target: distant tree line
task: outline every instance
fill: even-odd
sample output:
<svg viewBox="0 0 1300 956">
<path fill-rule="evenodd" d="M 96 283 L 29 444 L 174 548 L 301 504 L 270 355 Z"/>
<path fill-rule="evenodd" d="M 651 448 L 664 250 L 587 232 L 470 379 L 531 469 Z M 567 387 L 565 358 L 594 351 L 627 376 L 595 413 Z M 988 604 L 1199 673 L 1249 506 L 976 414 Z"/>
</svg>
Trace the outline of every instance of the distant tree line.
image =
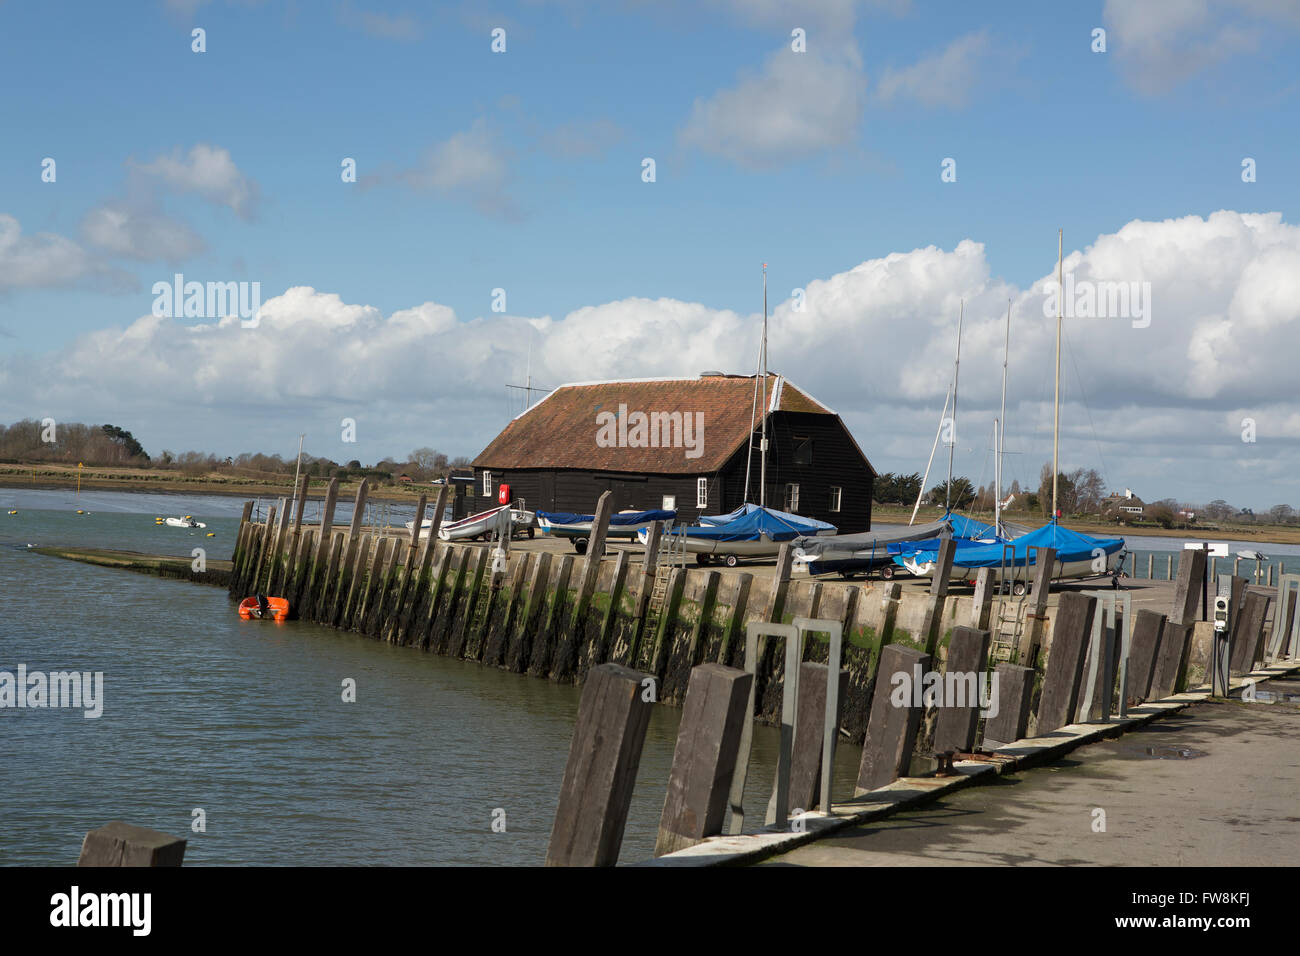
<svg viewBox="0 0 1300 956">
<path fill-rule="evenodd" d="M 178 471 L 192 477 L 257 478 L 288 475 L 291 480 L 297 464 L 296 455 L 285 458 L 278 454 L 246 453 L 224 458 L 207 452 L 163 450 L 157 457 L 151 457 L 129 431 L 115 425 L 87 425 L 79 423 L 54 423 L 28 419 L 9 426 L 0 425 L 0 461 L 13 464 L 52 463 L 106 467 L 119 466 Z M 375 482 L 396 482 L 404 474 L 414 482 L 424 483 L 470 466 L 470 459 L 460 456 L 452 458 L 432 448 L 421 446 L 403 459 L 389 457 L 366 467 L 356 458 L 343 464 L 324 456 L 302 455 L 301 470 L 310 478 L 338 478 L 342 480 L 366 477 Z"/>
</svg>

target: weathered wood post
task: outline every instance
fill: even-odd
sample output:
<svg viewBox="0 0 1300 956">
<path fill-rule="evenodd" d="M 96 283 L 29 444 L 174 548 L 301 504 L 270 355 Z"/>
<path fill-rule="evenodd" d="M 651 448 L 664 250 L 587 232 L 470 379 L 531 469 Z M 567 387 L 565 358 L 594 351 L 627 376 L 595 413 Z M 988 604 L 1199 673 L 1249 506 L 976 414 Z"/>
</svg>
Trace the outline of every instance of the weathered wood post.
<svg viewBox="0 0 1300 956">
<path fill-rule="evenodd" d="M 274 594 L 276 586 L 283 576 L 283 570 L 286 559 L 285 550 L 287 542 L 286 536 L 291 516 L 290 500 L 282 497 L 278 502 L 279 520 L 272 557 L 266 578 L 265 593 L 269 595 Z"/>
<path fill-rule="evenodd" d="M 644 616 L 652 593 L 658 570 L 659 547 L 664 525 L 659 521 L 653 521 L 647 530 L 647 538 L 644 548 L 642 574 L 637 594 L 635 616 L 639 620 Z"/>
<path fill-rule="evenodd" d="M 1170 696 L 1174 693 L 1192 635 L 1193 621 L 1182 625 L 1168 619 L 1164 626 L 1149 689 L 1149 700 L 1161 700 Z"/>
<path fill-rule="evenodd" d="M 820 797 L 818 792 L 822 770 L 827 696 L 830 674 L 829 665 L 812 662 L 802 662 L 799 669 L 797 713 L 791 759 L 789 791 L 789 804 L 792 814 L 813 809 L 819 805 Z M 849 670 L 840 668 L 835 719 L 837 734 L 844 702 L 847 697 Z M 829 813 L 829 808 L 821 807 L 823 811 Z"/>
<path fill-rule="evenodd" d="M 417 556 L 423 519 L 427 503 L 427 494 L 420 494 L 408 543 L 406 559 L 403 564 L 397 593 L 392 610 L 385 623 L 383 639 L 391 643 L 399 640 L 402 629 L 402 622 L 407 619 L 406 601 L 410 584 L 414 574 L 418 582 Z"/>
<path fill-rule="evenodd" d="M 974 747 L 981 705 L 980 685 L 984 677 L 991 636 L 989 630 L 958 626 L 954 630 L 950 641 L 944 675 L 945 697 L 936 717 L 933 750 L 936 754 L 951 750 L 966 753 L 971 752 Z M 947 699 L 947 694 L 959 687 L 964 687 L 965 703 L 960 705 L 954 700 Z"/>
<path fill-rule="evenodd" d="M 614 664 L 603 664 L 593 668 L 584 686 L 545 863 L 549 866 L 613 866 L 617 862 L 652 705 L 643 695 L 643 683 L 652 679 L 649 675 Z"/>
<path fill-rule="evenodd" d="M 923 626 L 923 632 L 920 636 L 927 654 L 933 654 L 939 642 L 942 630 L 943 615 L 955 551 L 955 546 L 952 536 L 947 534 L 942 537 L 929 589 L 929 601 Z"/>
<path fill-rule="evenodd" d="M 1238 676 L 1250 673 L 1259 654 L 1266 614 L 1270 599 L 1264 595 L 1254 591 L 1248 591 L 1244 598 L 1234 626 L 1230 662 L 1230 674 Z"/>
<path fill-rule="evenodd" d="M 898 644 L 889 644 L 882 648 L 855 793 L 859 795 L 889 784 L 907 772 L 924 708 L 917 700 L 922 696 L 918 683 L 931 666 L 931 656 L 911 647 Z M 901 695 L 905 691 L 903 703 L 896 705 L 892 699 L 897 689 Z M 898 683 L 896 675 L 906 679 Z"/>
<path fill-rule="evenodd" d="M 303 607 L 299 616 L 308 619 L 315 619 L 322 604 L 328 585 L 325 573 L 327 559 L 332 545 L 332 534 L 334 515 L 337 503 L 339 480 L 335 477 L 330 479 L 327 489 L 325 502 L 305 594 L 302 599 Z"/>
<path fill-rule="evenodd" d="M 997 711 L 986 717 L 982 741 L 984 749 L 996 749 L 1024 738 L 1028 731 L 1034 681 L 1036 672 L 1033 668 L 1000 662 L 993 671 L 998 682 L 996 695 Z"/>
<path fill-rule="evenodd" d="M 1085 660 L 1098 603 L 1097 599 L 1072 592 L 1062 594 L 1057 612 L 1037 716 L 1036 735 L 1043 736 L 1071 723 L 1077 707 Z"/>
<path fill-rule="evenodd" d="M 131 825 L 121 821 L 113 821 L 100 828 L 89 831 L 84 838 L 77 867 L 180 867 L 188 841 L 152 829 Z"/>
<path fill-rule="evenodd" d="M 1048 600 L 1050 596 L 1050 584 L 1057 556 L 1056 550 L 1052 548 L 1038 548 L 1035 553 L 1035 571 L 1031 591 L 1031 609 L 1026 614 L 1028 626 L 1023 631 L 1016 659 L 1021 665 L 1036 667 L 1046 627 Z"/>
<path fill-rule="evenodd" d="M 595 512 L 584 562 L 579 577 L 573 610 L 570 620 L 571 637 L 577 639 L 581 624 L 586 614 L 604 553 L 609 521 L 613 505 L 612 492 L 606 491 L 600 496 Z"/>
<path fill-rule="evenodd" d="M 1148 554 L 1147 571 L 1147 579 L 1154 580 L 1154 552 Z"/>
<path fill-rule="evenodd" d="M 339 574 L 331 601 L 327 619 L 329 623 L 338 624 L 342 615 L 346 610 L 347 601 L 352 590 L 355 571 L 354 566 L 358 549 L 361 545 L 361 532 L 365 503 L 368 492 L 368 479 L 363 477 L 356 491 L 346 542 L 346 548 L 341 558 Z"/>
<path fill-rule="evenodd" d="M 1172 608 L 1167 620 L 1176 625 L 1189 624 L 1198 619 L 1197 606 L 1200 601 L 1204 585 L 1207 554 L 1204 549 L 1185 549 L 1182 553 L 1179 563 Z"/>
<path fill-rule="evenodd" d="M 1128 673 L 1130 705 L 1150 699 L 1150 688 L 1161 641 L 1167 619 L 1165 615 L 1149 609 L 1140 609 L 1135 614 Z"/>
<path fill-rule="evenodd" d="M 978 570 L 971 611 L 970 627 L 979 630 L 989 630 L 991 615 L 993 591 L 993 568 L 985 567 Z"/>
<path fill-rule="evenodd" d="M 754 676 L 746 671 L 714 663 L 704 663 L 692 669 L 682 713 L 659 831 L 654 853 L 659 856 L 679 850 L 721 833 L 730 789 L 746 717 L 746 709 Z"/>
</svg>

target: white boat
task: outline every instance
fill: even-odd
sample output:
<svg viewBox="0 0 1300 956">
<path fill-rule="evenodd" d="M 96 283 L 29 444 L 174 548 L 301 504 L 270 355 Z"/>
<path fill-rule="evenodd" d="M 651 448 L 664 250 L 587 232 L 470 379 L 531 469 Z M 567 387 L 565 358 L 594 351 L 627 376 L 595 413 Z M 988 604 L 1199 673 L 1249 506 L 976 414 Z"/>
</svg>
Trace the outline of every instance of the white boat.
<svg viewBox="0 0 1300 956">
<path fill-rule="evenodd" d="M 439 539 L 447 541 L 470 539 L 482 536 L 489 536 L 494 532 L 497 515 L 510 506 L 504 505 L 440 526 L 438 533 Z M 512 533 L 526 532 L 531 536 L 535 521 L 534 512 L 510 508 Z M 413 522 L 407 522 L 408 531 L 413 526 Z"/>
<path fill-rule="evenodd" d="M 165 519 L 164 524 L 168 526 L 187 528 L 206 528 L 206 524 L 195 520 L 192 516 L 186 516 L 182 517 L 169 517 Z"/>
</svg>

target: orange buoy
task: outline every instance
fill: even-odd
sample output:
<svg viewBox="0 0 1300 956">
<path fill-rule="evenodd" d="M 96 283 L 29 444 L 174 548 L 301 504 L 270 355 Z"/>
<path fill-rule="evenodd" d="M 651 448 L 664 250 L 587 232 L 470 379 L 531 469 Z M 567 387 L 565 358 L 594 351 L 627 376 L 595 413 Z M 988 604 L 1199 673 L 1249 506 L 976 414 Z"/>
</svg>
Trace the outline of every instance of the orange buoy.
<svg viewBox="0 0 1300 956">
<path fill-rule="evenodd" d="M 253 596 L 245 599 L 241 602 L 238 609 L 239 615 L 242 619 L 273 619 L 279 623 L 287 620 L 289 612 L 289 603 L 286 598 Z"/>
</svg>

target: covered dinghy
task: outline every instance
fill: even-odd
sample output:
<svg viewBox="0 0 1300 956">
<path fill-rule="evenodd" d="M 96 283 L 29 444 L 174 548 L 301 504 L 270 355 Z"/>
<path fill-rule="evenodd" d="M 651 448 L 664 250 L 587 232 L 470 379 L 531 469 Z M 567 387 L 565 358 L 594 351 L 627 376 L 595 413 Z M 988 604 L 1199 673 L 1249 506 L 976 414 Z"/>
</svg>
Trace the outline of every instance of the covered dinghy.
<svg viewBox="0 0 1300 956">
<path fill-rule="evenodd" d="M 1009 576 L 1014 569 L 1033 567 L 1036 563 L 1038 548 L 1054 548 L 1058 556 L 1051 578 L 1089 577 L 1110 573 L 1113 557 L 1125 547 L 1123 538 L 1097 538 L 1069 530 L 1054 522 L 1005 543 L 959 548 L 954 556 L 951 580 L 973 579 L 981 568 L 993 568 L 1000 575 L 1004 567 Z M 932 576 L 939 550 L 935 547 L 896 556 L 896 561 L 918 576 Z"/>
<path fill-rule="evenodd" d="M 947 519 L 932 523 L 883 532 L 868 532 L 840 535 L 803 537 L 795 539 L 792 544 L 796 559 L 807 562 L 809 573 L 816 575 L 837 573 L 849 577 L 856 573 L 864 573 L 880 567 L 893 566 L 893 556 L 899 553 L 899 545 L 906 543 L 924 543 L 952 533 L 952 526 Z"/>
<path fill-rule="evenodd" d="M 710 555 L 723 557 L 729 566 L 735 566 L 739 557 L 775 556 L 781 544 L 802 537 L 818 535 L 833 535 L 837 529 L 827 522 L 748 504 L 728 515 L 708 517 L 717 524 L 700 524 L 670 529 L 669 534 L 683 536 L 685 550 L 696 554 L 699 563 L 706 564 Z M 640 531 L 637 536 L 644 544 L 648 532 Z"/>
</svg>

